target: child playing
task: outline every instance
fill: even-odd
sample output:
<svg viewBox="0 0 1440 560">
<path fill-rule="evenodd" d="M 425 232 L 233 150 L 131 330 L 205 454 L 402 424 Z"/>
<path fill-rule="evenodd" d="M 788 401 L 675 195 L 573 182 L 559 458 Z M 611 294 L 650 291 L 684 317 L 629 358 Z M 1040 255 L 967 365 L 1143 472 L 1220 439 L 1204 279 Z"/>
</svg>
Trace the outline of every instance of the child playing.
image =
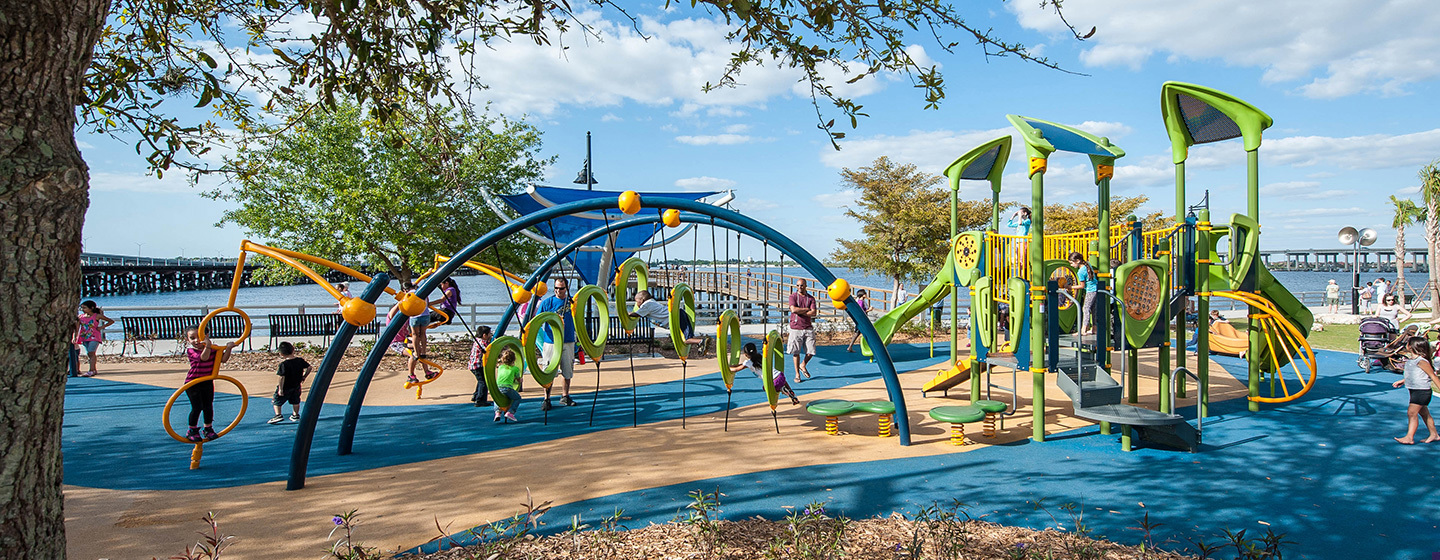
<svg viewBox="0 0 1440 560">
<path fill-rule="evenodd" d="M 759 351 L 754 343 L 745 343 L 742 352 L 742 362 L 731 367 L 733 373 L 747 368 L 764 382 L 761 366 L 762 358 Z M 771 381 L 777 391 L 789 397 L 792 405 L 799 405 L 800 401 L 786 380 L 783 372 L 776 370 Z"/>
<path fill-rule="evenodd" d="M 432 379 L 437 375 L 430 370 L 428 365 L 420 361 L 428 358 L 428 339 L 427 332 L 431 319 L 431 310 L 429 306 L 441 303 L 445 300 L 443 298 L 428 302 L 422 313 L 409 319 L 409 323 L 412 334 L 411 338 L 413 347 L 409 360 L 409 375 L 408 380 L 412 383 L 418 382 L 415 372 L 417 365 L 421 366 L 426 380 Z M 412 293 L 416 290 L 415 284 L 408 282 L 404 286 L 405 291 Z"/>
<path fill-rule="evenodd" d="M 857 305 L 862 314 L 868 314 L 871 309 L 868 291 L 864 289 L 857 290 L 855 300 Z M 857 327 L 854 335 L 846 348 L 846 352 L 854 352 L 853 347 L 860 338 L 861 335 Z"/>
<path fill-rule="evenodd" d="M 91 377 L 96 375 L 96 355 L 99 347 L 104 338 L 103 330 L 114 323 L 113 319 L 108 318 L 93 300 L 85 300 L 80 307 L 80 313 L 77 319 L 77 333 L 73 342 L 83 347 L 88 354 L 89 364 L 89 371 L 77 374 L 82 377 Z"/>
<path fill-rule="evenodd" d="M 191 405 L 188 421 L 189 428 L 185 437 L 192 442 L 208 441 L 219 437 L 213 429 L 213 416 L 214 386 L 211 380 L 197 383 L 185 391 Z M 201 338 L 198 328 L 192 327 L 184 331 L 190 346 L 187 350 L 190 366 L 185 382 L 213 375 L 217 368 L 217 355 L 206 339 Z M 236 343 L 232 341 L 226 344 L 218 357 L 220 363 L 227 362 Z M 198 421 L 203 413 L 204 419 L 203 434 L 198 425 Z"/>
<path fill-rule="evenodd" d="M 667 304 L 655 300 L 647 290 L 640 290 L 635 294 L 634 299 L 636 306 L 634 311 L 628 314 L 632 317 L 644 317 L 654 325 L 668 326 L 670 317 Z M 681 310 L 679 321 L 680 330 L 687 344 L 700 344 L 699 352 L 702 357 L 706 354 L 705 339 L 696 336 L 688 314 Z"/>
<path fill-rule="evenodd" d="M 1420 443 L 1440 441 L 1433 418 L 1428 408 L 1432 395 L 1432 385 L 1440 383 L 1433 365 L 1434 356 L 1427 338 L 1417 336 L 1409 339 L 1407 350 L 1411 357 L 1405 364 L 1402 379 L 1394 382 L 1393 386 L 1397 388 L 1403 386 L 1409 391 L 1408 420 L 1408 428 L 1406 436 L 1394 438 L 1397 442 L 1408 445 L 1415 444 L 1414 437 L 1421 418 L 1431 435 Z"/>
<path fill-rule="evenodd" d="M 502 416 L 508 421 L 518 421 L 515 413 L 521 400 L 518 390 L 521 371 L 519 367 L 515 366 L 516 355 L 512 348 L 505 348 L 499 356 L 496 371 L 496 382 L 499 392 L 507 397 L 511 401 L 508 410 Z M 500 422 L 502 417 L 501 408 L 496 404 L 494 422 Z"/>
<path fill-rule="evenodd" d="M 483 370 L 483 360 L 485 349 L 493 341 L 492 329 L 488 326 L 482 325 L 477 327 L 476 334 L 472 344 L 468 366 L 472 373 L 477 378 L 477 386 L 471 400 L 475 407 L 488 406 L 488 391 Z"/>
<path fill-rule="evenodd" d="M 407 350 L 406 341 L 410 334 L 409 321 L 402 318 L 402 323 L 394 338 L 388 343 L 390 350 L 404 357 Z M 399 305 L 391 307 L 387 315 L 387 325 L 392 321 L 399 312 Z"/>
<path fill-rule="evenodd" d="M 275 416 L 267 422 L 271 424 L 277 424 L 283 421 L 282 407 L 286 402 L 291 403 L 293 410 L 289 420 L 299 421 L 300 401 L 303 380 L 311 373 L 311 365 L 304 359 L 294 355 L 294 346 L 288 342 L 280 342 L 279 347 L 279 352 L 282 359 L 277 370 L 277 374 L 281 379 L 272 400 Z"/>
</svg>

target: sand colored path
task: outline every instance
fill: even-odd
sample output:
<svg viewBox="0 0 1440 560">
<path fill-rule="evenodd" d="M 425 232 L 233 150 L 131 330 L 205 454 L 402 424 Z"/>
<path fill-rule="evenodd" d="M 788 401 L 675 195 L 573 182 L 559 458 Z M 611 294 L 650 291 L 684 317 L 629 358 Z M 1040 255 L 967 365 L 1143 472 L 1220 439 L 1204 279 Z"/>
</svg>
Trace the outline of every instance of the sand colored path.
<svg viewBox="0 0 1440 560">
<path fill-rule="evenodd" d="M 389 361 L 373 377 L 366 399 L 366 405 L 391 406 L 454 404 L 468 402 L 476 386 L 476 379 L 470 371 L 459 367 L 448 369 L 438 378 L 425 385 L 420 398 L 416 398 L 414 389 L 404 389 L 405 373 Z M 133 362 L 108 365 L 99 379 L 168 388 L 180 387 L 187 370 L 186 364 Z M 680 375 L 676 360 L 661 358 L 640 358 L 634 360 L 635 382 L 642 386 L 674 380 Z M 278 380 L 274 370 L 263 371 L 222 368 L 222 375 L 233 377 L 243 383 L 251 396 L 267 396 L 273 393 Z M 629 360 L 613 358 L 600 363 L 600 390 L 629 388 L 631 384 L 631 365 Z M 327 405 L 346 405 L 359 371 L 338 370 L 324 399 Z M 576 379 L 572 392 L 577 393 L 595 391 L 596 369 L 593 361 L 583 365 L 575 365 Z M 692 359 L 688 373 L 693 376 L 716 372 L 715 359 Z M 532 379 L 525 379 L 526 398 L 544 395 Z M 215 390 L 220 393 L 239 394 L 234 386 L 227 383 L 218 383 Z M 561 380 L 557 379 L 553 388 L 555 396 L 559 397 Z M 319 360 L 313 359 L 311 365 L 318 368 Z"/>
<path fill-rule="evenodd" d="M 437 536 L 436 522 L 456 532 L 516 513 L 528 487 L 537 500 L 563 504 L 624 492 L 710 478 L 793 467 L 958 453 L 1024 439 L 1031 435 L 1029 382 L 1021 376 L 1020 410 L 993 441 L 958 448 L 949 444 L 947 426 L 930 421 L 924 414 L 932 406 L 957 403 L 960 399 L 922 398 L 917 388 L 935 372 L 931 367 L 901 375 L 911 413 L 913 445 L 902 448 L 894 438 L 877 439 L 874 415 L 858 415 L 841 419 L 842 437 L 825 436 L 822 420 L 784 403 L 778 409 L 779 435 L 766 404 L 731 410 L 728 432 L 724 431 L 724 414 L 691 416 L 683 430 L 678 419 L 586 434 L 477 454 L 311 478 L 303 491 L 286 492 L 282 482 L 193 491 L 125 491 L 66 486 L 66 508 L 70 558 L 147 558 L 173 554 L 192 542 L 202 514 L 217 511 L 225 531 L 240 538 L 226 556 L 243 559 L 317 556 L 329 544 L 330 516 L 356 508 L 366 517 L 358 538 L 391 551 L 411 548 Z M 1052 382 L 1047 390 L 1047 431 L 1054 432 L 1090 424 L 1069 415 L 1070 403 Z M 826 398 L 873 400 L 886 398 L 879 380 L 813 393 L 798 385 L 804 401 Z M 1212 401 L 1244 395 L 1244 387 L 1213 364 Z M 1152 352 L 1140 378 L 1142 401 L 1153 408 L 1157 395 Z M 659 364 L 646 372 L 656 380 L 678 379 L 680 371 Z M 1009 385 L 1009 375 L 997 375 L 993 382 Z"/>
</svg>

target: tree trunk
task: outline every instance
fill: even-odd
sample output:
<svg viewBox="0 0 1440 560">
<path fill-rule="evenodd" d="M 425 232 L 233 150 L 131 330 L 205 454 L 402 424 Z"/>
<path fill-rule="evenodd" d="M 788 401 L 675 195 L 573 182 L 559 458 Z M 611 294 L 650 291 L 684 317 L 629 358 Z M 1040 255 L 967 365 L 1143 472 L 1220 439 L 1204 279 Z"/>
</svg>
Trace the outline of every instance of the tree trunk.
<svg viewBox="0 0 1440 560">
<path fill-rule="evenodd" d="M 1396 228 L 1396 233 L 1394 253 L 1396 260 L 1396 281 L 1393 290 L 1400 304 L 1404 305 L 1405 301 L 1405 226 L 1402 224 Z"/>
<path fill-rule="evenodd" d="M 0 149 L 0 325 L 0 386 L 0 441 L 5 442 L 0 454 L 0 559 L 46 559 L 66 556 L 62 489 L 61 432 L 68 347 L 73 335 L 80 287 L 81 230 L 88 201 L 88 170 L 74 141 L 75 107 L 81 100 L 83 76 L 110 5 L 104 0 L 6 0 L 0 8 Z"/>
<path fill-rule="evenodd" d="M 1437 269 L 1437 256 L 1440 252 L 1437 248 L 1437 243 L 1440 243 L 1440 193 L 1431 193 L 1423 196 L 1426 207 L 1426 220 L 1425 237 L 1427 244 L 1427 252 L 1428 284 L 1430 295 L 1432 313 L 1436 309 L 1436 305 L 1440 300 L 1440 295 L 1436 295 L 1440 290 L 1440 273 Z M 1428 187 L 1422 179 L 1422 190 Z"/>
</svg>

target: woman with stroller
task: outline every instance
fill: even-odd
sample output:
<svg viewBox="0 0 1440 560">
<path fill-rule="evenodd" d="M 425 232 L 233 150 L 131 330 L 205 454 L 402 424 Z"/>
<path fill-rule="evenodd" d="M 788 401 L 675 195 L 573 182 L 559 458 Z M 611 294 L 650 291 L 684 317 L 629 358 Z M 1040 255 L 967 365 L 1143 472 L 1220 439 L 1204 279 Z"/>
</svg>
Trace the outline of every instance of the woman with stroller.
<svg viewBox="0 0 1440 560">
<path fill-rule="evenodd" d="M 1399 303 L 1396 295 L 1392 293 L 1388 293 L 1383 296 L 1380 306 L 1376 311 L 1375 316 L 1388 320 L 1394 329 L 1399 330 L 1400 322 L 1410 318 L 1411 314 L 1403 305 Z"/>
</svg>

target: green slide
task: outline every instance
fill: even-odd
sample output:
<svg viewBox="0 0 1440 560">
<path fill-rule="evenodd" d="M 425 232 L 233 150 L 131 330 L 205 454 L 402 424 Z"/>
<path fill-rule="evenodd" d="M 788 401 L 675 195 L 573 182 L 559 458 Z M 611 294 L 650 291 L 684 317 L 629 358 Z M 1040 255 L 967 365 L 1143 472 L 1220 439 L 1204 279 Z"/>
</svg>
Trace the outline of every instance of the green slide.
<svg viewBox="0 0 1440 560">
<path fill-rule="evenodd" d="M 886 345 L 890 342 L 898 328 L 947 296 L 951 290 L 954 276 L 954 265 L 953 254 L 947 256 L 945 263 L 932 282 L 921 291 L 916 297 L 905 302 L 875 321 L 874 326 Z M 861 338 L 861 349 L 864 356 L 872 358 L 873 354 L 866 340 Z"/>
<path fill-rule="evenodd" d="M 1258 223 L 1241 214 L 1234 214 L 1232 218 L 1232 231 L 1241 237 L 1230 249 L 1238 254 L 1228 267 L 1214 266 L 1210 267 L 1209 289 L 1214 292 L 1235 289 L 1246 274 L 1248 266 L 1257 269 L 1256 288 L 1262 297 L 1272 302 L 1281 313 L 1283 318 L 1295 327 L 1307 339 L 1313 324 L 1313 313 L 1281 283 L 1273 275 L 1258 257 L 1258 246 L 1256 233 L 1259 229 Z M 1274 369 L 1274 364 L 1266 357 L 1261 357 L 1262 370 L 1269 372 Z M 1228 235 L 1223 233 L 1212 238 L 1212 255 L 1220 239 Z M 1288 356 L 1276 356 L 1282 366 L 1289 362 Z"/>
</svg>

